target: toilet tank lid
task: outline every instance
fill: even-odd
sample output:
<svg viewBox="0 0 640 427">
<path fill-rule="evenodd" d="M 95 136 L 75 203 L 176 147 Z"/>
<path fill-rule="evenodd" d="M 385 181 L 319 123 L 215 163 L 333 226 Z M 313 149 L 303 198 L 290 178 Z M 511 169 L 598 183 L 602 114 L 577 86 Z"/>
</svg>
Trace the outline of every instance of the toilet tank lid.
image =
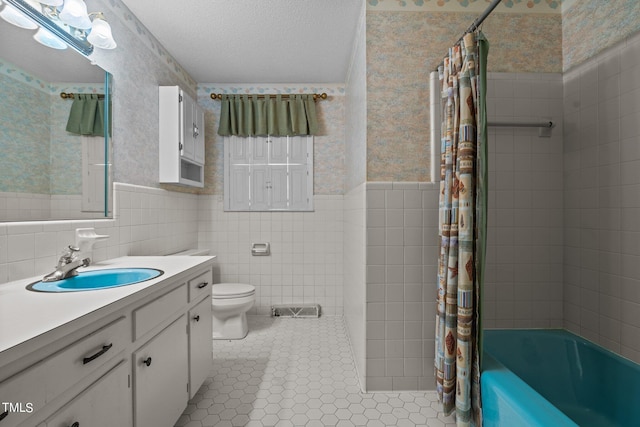
<svg viewBox="0 0 640 427">
<path fill-rule="evenodd" d="M 209 249 L 188 249 L 190 250 L 186 250 L 179 252 L 168 255 L 170 256 L 204 256 L 209 255 Z"/>
<path fill-rule="evenodd" d="M 240 283 L 221 283 L 212 285 L 212 296 L 216 297 L 243 296 L 255 292 L 255 287 L 252 285 Z"/>
</svg>

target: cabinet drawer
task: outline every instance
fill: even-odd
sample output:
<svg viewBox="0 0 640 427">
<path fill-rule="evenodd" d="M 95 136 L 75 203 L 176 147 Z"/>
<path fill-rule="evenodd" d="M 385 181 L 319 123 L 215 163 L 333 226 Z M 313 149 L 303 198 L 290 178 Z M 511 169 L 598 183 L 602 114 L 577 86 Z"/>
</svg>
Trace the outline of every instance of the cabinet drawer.
<svg viewBox="0 0 640 427">
<path fill-rule="evenodd" d="M 124 350 L 128 342 L 128 330 L 126 318 L 122 317 L 117 320 L 81 339 L 22 372 L 0 383 L 0 401 L 21 405 L 10 411 L 0 425 L 4 427 L 17 425 L 57 396 L 75 384 L 117 354 Z"/>
<path fill-rule="evenodd" d="M 129 328 L 125 316 L 117 320 L 55 354 L 45 361 L 46 379 L 46 399 L 49 401 L 65 390 L 79 381 L 91 372 L 125 349 L 130 340 L 128 332 Z"/>
<path fill-rule="evenodd" d="M 207 270 L 206 272 L 188 281 L 189 291 L 189 300 L 190 302 L 194 301 L 207 294 L 211 293 L 212 279 L 212 270 Z"/>
<path fill-rule="evenodd" d="M 96 427 L 131 426 L 131 399 L 128 390 L 128 364 L 123 361 L 83 391 L 46 421 L 46 427 L 69 427 L 75 423 L 79 426 Z"/>
<path fill-rule="evenodd" d="M 44 376 L 45 372 L 42 362 L 0 383 L 0 402 L 6 402 L 12 404 L 12 408 L 0 407 L 0 414 L 5 414 L 0 424 L 3 427 L 15 427 L 24 421 L 36 411 L 43 407 L 45 403 L 45 388 L 40 386 L 41 380 Z"/>
<path fill-rule="evenodd" d="M 134 340 L 136 340 L 151 330 L 163 321 L 167 319 L 171 314 L 175 313 L 187 303 L 187 288 L 185 284 L 184 284 L 138 309 L 133 312 L 134 326 Z"/>
</svg>

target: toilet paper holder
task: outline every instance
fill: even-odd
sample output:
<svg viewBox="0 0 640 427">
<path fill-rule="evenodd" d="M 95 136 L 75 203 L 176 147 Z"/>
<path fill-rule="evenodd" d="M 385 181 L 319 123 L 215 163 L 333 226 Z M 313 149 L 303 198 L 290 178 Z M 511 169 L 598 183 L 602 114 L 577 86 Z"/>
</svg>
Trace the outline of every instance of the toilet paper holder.
<svg viewBox="0 0 640 427">
<path fill-rule="evenodd" d="M 266 242 L 268 243 L 252 243 L 251 252 L 252 256 L 269 256 L 270 254 L 270 243 Z"/>
</svg>

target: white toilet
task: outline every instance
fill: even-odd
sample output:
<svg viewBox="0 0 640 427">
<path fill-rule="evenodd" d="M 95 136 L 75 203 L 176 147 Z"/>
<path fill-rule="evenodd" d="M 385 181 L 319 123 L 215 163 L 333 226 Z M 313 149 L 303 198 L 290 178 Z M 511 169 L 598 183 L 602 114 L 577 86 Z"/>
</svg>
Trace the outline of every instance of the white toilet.
<svg viewBox="0 0 640 427">
<path fill-rule="evenodd" d="M 221 283 L 212 285 L 213 339 L 242 339 L 247 335 L 248 331 L 246 312 L 253 307 L 255 300 L 255 287 L 249 284 L 235 283 Z"/>
</svg>

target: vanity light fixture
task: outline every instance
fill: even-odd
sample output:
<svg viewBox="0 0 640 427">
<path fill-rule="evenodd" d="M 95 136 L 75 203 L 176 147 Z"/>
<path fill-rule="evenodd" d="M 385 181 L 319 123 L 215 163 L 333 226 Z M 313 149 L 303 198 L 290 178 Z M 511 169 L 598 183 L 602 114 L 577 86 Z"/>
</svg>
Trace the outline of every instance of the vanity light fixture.
<svg viewBox="0 0 640 427">
<path fill-rule="evenodd" d="M 0 17 L 6 21 L 16 26 L 27 29 L 34 29 L 38 28 L 38 25 L 24 14 L 12 5 L 10 4 L 5 4 L 3 1 L 4 6 L 0 13 Z M 27 3 L 33 7 L 34 2 L 37 8 L 37 2 L 31 0 L 27 0 Z"/>
<path fill-rule="evenodd" d="M 117 45 L 112 34 L 111 28 L 102 12 L 96 12 L 88 13 L 86 3 L 82 0 L 1 0 L 4 6 L 0 12 L 0 17 L 13 24 L 26 29 L 34 29 L 41 27 L 34 36 L 36 40 L 46 46 L 58 49 L 65 49 L 67 44 L 86 56 L 91 54 L 94 46 L 101 49 L 115 49 Z"/>
</svg>

